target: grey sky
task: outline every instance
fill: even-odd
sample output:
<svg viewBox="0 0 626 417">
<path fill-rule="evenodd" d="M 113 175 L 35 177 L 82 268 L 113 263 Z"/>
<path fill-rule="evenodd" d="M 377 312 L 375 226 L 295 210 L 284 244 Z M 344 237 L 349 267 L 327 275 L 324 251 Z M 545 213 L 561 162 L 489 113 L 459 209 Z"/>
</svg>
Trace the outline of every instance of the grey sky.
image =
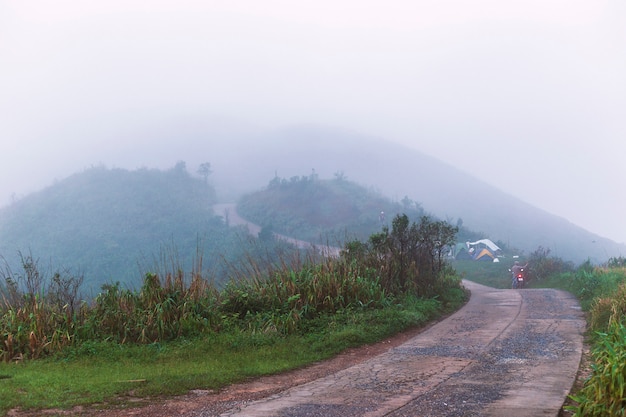
<svg viewBox="0 0 626 417">
<path fill-rule="evenodd" d="M 204 1 L 110 0 L 101 2 L 73 0 L 0 0 L 0 204 L 9 201 L 11 193 L 24 194 L 84 167 L 101 162 L 110 165 L 117 161 L 96 160 L 99 151 L 116 147 L 115 136 L 102 134 L 169 118 L 225 118 L 270 128 L 299 123 L 312 123 L 343 127 L 402 143 L 436 157 L 589 230 L 620 242 L 626 242 L 626 199 L 622 195 L 626 173 L 626 76 L 626 6 L 622 0 L 484 0 L 290 1 L 286 0 Z"/>
</svg>

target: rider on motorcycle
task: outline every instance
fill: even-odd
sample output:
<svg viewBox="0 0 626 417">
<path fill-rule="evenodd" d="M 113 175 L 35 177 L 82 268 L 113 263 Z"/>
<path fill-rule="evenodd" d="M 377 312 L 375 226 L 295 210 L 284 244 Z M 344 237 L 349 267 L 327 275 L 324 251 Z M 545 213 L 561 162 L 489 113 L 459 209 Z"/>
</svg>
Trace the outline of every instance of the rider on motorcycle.
<svg viewBox="0 0 626 417">
<path fill-rule="evenodd" d="M 518 274 L 519 273 L 528 266 L 528 262 L 524 265 L 523 266 L 517 261 L 515 261 L 513 266 L 511 267 L 512 279 L 512 285 L 514 289 L 516 286 L 516 278 Z"/>
</svg>

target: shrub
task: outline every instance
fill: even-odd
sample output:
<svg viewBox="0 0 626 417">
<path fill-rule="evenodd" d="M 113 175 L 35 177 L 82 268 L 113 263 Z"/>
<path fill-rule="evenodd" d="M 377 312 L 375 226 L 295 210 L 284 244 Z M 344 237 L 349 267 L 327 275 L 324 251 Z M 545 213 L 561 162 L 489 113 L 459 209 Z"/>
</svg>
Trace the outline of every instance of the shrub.
<svg viewBox="0 0 626 417">
<path fill-rule="evenodd" d="M 441 221 L 435 221 L 424 215 L 418 223 L 410 223 L 407 215 L 397 215 L 392 221 L 392 230 L 384 226 L 382 232 L 371 235 L 367 243 L 355 241 L 346 243 L 342 252 L 343 258 L 349 262 L 355 262 L 376 271 L 380 276 L 382 288 L 393 294 L 411 292 L 424 297 L 435 296 L 445 282 L 449 267 L 445 261 L 445 257 L 448 249 L 453 244 L 457 228 Z"/>
</svg>

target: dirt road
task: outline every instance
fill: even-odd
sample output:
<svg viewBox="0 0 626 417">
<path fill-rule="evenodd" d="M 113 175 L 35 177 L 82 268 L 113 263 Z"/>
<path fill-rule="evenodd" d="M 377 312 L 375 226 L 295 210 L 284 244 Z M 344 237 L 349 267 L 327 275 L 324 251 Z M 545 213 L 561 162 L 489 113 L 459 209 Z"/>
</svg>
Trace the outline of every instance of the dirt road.
<svg viewBox="0 0 626 417">
<path fill-rule="evenodd" d="M 222 203 L 214 205 L 213 209 L 215 214 L 223 217 L 227 224 L 234 226 L 245 226 L 250 234 L 257 236 L 261 230 L 260 226 L 250 222 L 238 215 L 236 208 L 236 204 L 232 203 Z M 340 249 L 339 248 L 326 245 L 314 245 L 309 242 L 297 239 L 276 233 L 273 235 L 278 239 L 285 241 L 301 249 L 315 249 L 325 256 L 339 256 Z"/>
<path fill-rule="evenodd" d="M 583 315 L 575 298 L 565 292 L 547 289 L 535 290 L 498 290 L 470 282 L 463 282 L 472 294 L 469 303 L 454 315 L 403 344 L 359 364 L 307 383 L 293 387 L 273 396 L 244 404 L 238 404 L 218 415 L 255 417 L 268 416 L 518 416 L 557 415 L 575 379 L 582 353 L 585 324 Z M 199 410 L 189 415 L 202 416 L 217 415 L 208 410 Z"/>
<path fill-rule="evenodd" d="M 401 345 L 371 359 L 323 378 L 291 388 L 273 396 L 245 404 L 239 404 L 218 415 L 255 417 L 268 416 L 494 416 L 557 416 L 575 378 L 581 356 L 585 322 L 577 302 L 570 294 L 555 290 L 497 290 L 466 281 L 472 295 L 470 302 L 457 313 Z M 193 416 L 211 416 L 210 410 L 197 410 Z"/>
<path fill-rule="evenodd" d="M 149 398 L 137 399 L 136 407 L 120 409 L 98 409 L 78 407 L 72 410 L 40 410 L 36 412 L 10 412 L 9 416 L 71 415 L 119 417 L 125 416 L 148 417 L 182 416 L 191 417 L 226 416 L 332 417 L 369 416 L 556 416 L 575 380 L 582 352 L 585 323 L 577 301 L 568 293 L 551 289 L 499 290 L 464 281 L 472 295 L 468 303 L 460 310 L 446 319 L 424 330 L 416 329 L 375 345 L 350 350 L 333 359 L 290 372 L 256 379 L 229 387 L 219 392 L 198 390 L 179 397 L 167 399 Z"/>
</svg>

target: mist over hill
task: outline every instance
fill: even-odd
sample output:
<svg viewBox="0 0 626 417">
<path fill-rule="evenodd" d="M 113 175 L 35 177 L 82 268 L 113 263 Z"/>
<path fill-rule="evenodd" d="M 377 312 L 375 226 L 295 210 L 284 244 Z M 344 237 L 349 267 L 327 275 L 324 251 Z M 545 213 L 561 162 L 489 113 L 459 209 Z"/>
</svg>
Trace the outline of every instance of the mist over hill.
<svg viewBox="0 0 626 417">
<path fill-rule="evenodd" d="M 514 195 L 515 190 L 501 190 L 436 159 L 412 149 L 381 139 L 339 129 L 301 126 L 293 128 L 253 135 L 241 134 L 229 137 L 228 146 L 222 149 L 207 135 L 201 140 L 195 140 L 190 136 L 186 146 L 196 149 L 206 147 L 215 168 L 214 180 L 219 200 L 234 200 L 244 193 L 262 187 L 275 176 L 286 177 L 315 173 L 324 178 L 331 178 L 338 172 L 350 180 L 376 189 L 397 202 L 406 196 L 422 205 L 425 210 L 454 224 L 460 219 L 468 229 L 480 232 L 495 241 L 501 241 L 528 253 L 541 246 L 550 249 L 551 254 L 576 262 L 590 260 L 601 264 L 610 258 L 626 254 L 626 246 L 588 231 L 555 214 L 550 213 L 524 202 L 523 196 Z M 600 208 L 597 215 L 602 215 Z"/>
<path fill-rule="evenodd" d="M 191 173 L 203 162 L 210 162 L 213 171 L 209 180 L 218 202 L 235 202 L 245 194 L 263 188 L 275 177 L 288 178 L 315 174 L 322 178 L 332 178 L 338 175 L 379 192 L 397 202 L 406 197 L 418 203 L 429 213 L 455 224 L 460 221 L 467 229 L 479 232 L 495 241 L 505 242 L 507 246 L 529 252 L 540 246 L 550 249 L 552 254 L 577 262 L 589 259 L 595 262 L 603 262 L 612 257 L 626 254 L 626 247 L 576 226 L 567 220 L 525 203 L 522 196 L 514 196 L 515 189 L 503 191 L 436 159 L 412 149 L 378 138 L 340 129 L 303 126 L 271 131 L 257 127 L 225 122 L 185 120 L 165 121 L 113 132 L 101 132 L 98 141 L 106 144 L 106 136 L 127 137 L 126 145 L 94 150 L 93 162 L 130 169 L 171 167 L 174 161 L 186 161 Z"/>
</svg>

